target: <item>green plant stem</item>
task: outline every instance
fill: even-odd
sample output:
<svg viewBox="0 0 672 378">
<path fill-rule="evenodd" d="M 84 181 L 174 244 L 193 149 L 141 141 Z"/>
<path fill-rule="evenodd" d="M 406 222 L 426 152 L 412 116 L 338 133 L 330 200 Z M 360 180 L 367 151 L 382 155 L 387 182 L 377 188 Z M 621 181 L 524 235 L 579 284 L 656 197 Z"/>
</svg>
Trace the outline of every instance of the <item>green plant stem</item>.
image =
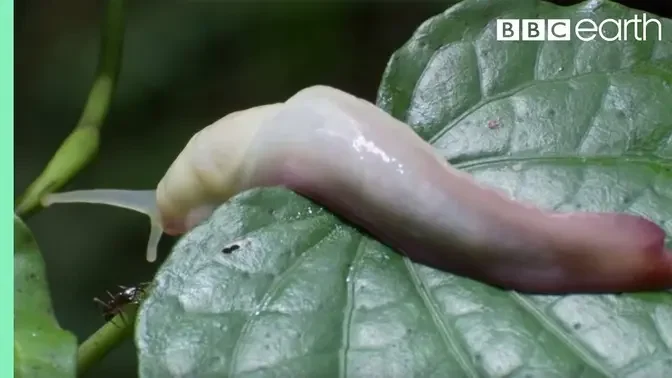
<svg viewBox="0 0 672 378">
<path fill-rule="evenodd" d="M 38 178 L 29 186 L 17 202 L 15 212 L 24 218 L 37 209 L 43 196 L 59 189 L 69 181 L 95 157 L 99 146 L 100 130 L 107 116 L 114 93 L 121 66 L 125 26 L 125 0 L 108 0 L 105 18 L 101 33 L 101 47 L 97 73 L 82 114 L 75 128 L 59 148 Z"/>
<path fill-rule="evenodd" d="M 104 325 L 83 342 L 79 345 L 77 356 L 77 370 L 79 376 L 85 372 L 92 366 L 101 360 L 113 349 L 133 333 L 137 312 L 140 305 L 132 303 L 124 306 L 122 310 L 123 316 L 118 315 Z"/>
</svg>

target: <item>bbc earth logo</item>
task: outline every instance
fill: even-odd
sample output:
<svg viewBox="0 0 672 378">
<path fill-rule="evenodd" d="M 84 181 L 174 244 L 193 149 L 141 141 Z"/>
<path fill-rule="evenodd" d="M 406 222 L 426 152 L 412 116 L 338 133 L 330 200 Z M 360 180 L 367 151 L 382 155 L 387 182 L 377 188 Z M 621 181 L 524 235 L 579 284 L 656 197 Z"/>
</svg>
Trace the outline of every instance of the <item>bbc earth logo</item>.
<svg viewBox="0 0 672 378">
<path fill-rule="evenodd" d="M 580 19 L 574 23 L 569 19 L 498 19 L 496 23 L 496 40 L 501 41 L 568 41 L 578 39 L 585 42 L 594 40 L 598 37 L 605 41 L 635 41 L 662 40 L 662 25 L 660 21 L 642 14 L 641 18 L 637 15 L 630 19 L 605 19 L 599 22 L 591 19 Z"/>
</svg>

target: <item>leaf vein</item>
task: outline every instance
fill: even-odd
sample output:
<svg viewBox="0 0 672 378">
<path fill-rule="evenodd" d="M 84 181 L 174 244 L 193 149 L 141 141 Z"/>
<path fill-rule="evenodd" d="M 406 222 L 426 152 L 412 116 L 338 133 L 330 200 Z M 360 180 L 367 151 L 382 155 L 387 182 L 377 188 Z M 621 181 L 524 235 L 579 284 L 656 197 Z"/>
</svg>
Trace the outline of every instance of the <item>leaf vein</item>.
<svg viewBox="0 0 672 378">
<path fill-rule="evenodd" d="M 634 68 L 630 66 L 620 69 L 606 72 L 602 71 L 595 72 L 591 72 L 554 79 L 539 81 L 527 81 L 518 86 L 511 89 L 492 96 L 481 101 L 472 106 L 429 139 L 428 142 L 431 144 L 435 143 L 456 125 L 467 117 L 483 107 L 495 101 L 512 96 L 536 85 L 542 85 L 554 83 L 561 83 L 580 78 L 584 78 L 596 76 L 611 75 L 618 73 L 630 71 Z"/>
<path fill-rule="evenodd" d="M 355 270 L 357 264 L 362 261 L 361 258 L 365 249 L 365 245 L 370 241 L 360 234 L 357 250 L 351 264 L 351 268 L 348 273 L 345 281 L 347 289 L 346 291 L 347 295 L 346 302 L 343 311 L 342 336 L 341 345 L 339 349 L 339 377 L 343 378 L 347 377 L 347 355 L 349 351 L 351 322 L 354 309 L 354 280 L 350 276 Z"/>
<path fill-rule="evenodd" d="M 614 374 L 609 367 L 596 358 L 579 342 L 569 336 L 567 332 L 563 330 L 560 326 L 536 306 L 527 298 L 516 292 L 510 292 L 509 294 L 512 300 L 528 313 L 545 329 L 554 336 L 570 350 L 581 360 L 587 365 L 592 367 L 597 371 L 607 377 L 612 377 Z"/>
<path fill-rule="evenodd" d="M 579 153 L 588 139 L 591 131 L 594 128 L 595 122 L 599 113 L 600 109 L 604 107 L 604 104 L 607 97 L 607 92 L 608 84 L 601 92 L 601 97 L 597 103 L 596 109 L 594 109 L 590 118 L 586 124 L 586 127 L 578 143 L 576 149 Z"/>
<path fill-rule="evenodd" d="M 557 163 L 561 162 L 568 163 L 615 163 L 624 164 L 622 163 L 649 165 L 672 168 L 672 161 L 652 154 L 648 155 L 584 155 L 580 156 L 560 154 L 547 154 L 542 156 L 538 155 L 505 156 L 493 157 L 472 160 L 453 164 L 454 167 L 461 169 L 470 169 L 479 168 L 486 166 L 517 162 L 521 161 L 532 162 L 540 162 Z"/>
<path fill-rule="evenodd" d="M 478 378 L 480 377 L 473 363 L 470 363 L 470 359 L 467 352 L 461 348 L 453 330 L 449 328 L 441 318 L 438 310 L 433 303 L 431 296 L 419 276 L 413 262 L 408 258 L 404 256 L 403 260 L 415 289 L 419 295 L 425 307 L 429 313 L 446 346 L 447 349 L 451 351 L 461 368 L 465 372 L 465 377 Z"/>
</svg>

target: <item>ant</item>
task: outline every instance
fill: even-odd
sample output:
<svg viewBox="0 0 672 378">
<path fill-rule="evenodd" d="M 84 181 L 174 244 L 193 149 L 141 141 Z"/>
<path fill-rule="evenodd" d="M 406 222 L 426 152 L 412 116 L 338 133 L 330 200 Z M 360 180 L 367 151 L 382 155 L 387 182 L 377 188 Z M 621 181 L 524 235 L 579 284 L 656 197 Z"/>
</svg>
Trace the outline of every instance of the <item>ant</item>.
<svg viewBox="0 0 672 378">
<path fill-rule="evenodd" d="M 129 287 L 119 285 L 120 291 L 113 295 L 110 291 L 106 291 L 109 297 L 108 301 L 104 301 L 96 297 L 94 300 L 102 308 L 103 316 L 106 322 L 111 321 L 116 315 L 120 315 L 121 319 L 125 322 L 123 307 L 128 304 L 139 304 L 146 291 L 145 291 L 149 283 L 142 283 L 138 285 Z"/>
</svg>

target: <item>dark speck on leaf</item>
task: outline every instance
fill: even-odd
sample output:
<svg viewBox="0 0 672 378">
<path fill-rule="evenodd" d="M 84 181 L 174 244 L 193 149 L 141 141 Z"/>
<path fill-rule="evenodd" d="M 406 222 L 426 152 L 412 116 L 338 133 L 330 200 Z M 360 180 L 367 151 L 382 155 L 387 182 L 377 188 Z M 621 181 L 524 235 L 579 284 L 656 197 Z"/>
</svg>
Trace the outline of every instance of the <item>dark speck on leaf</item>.
<svg viewBox="0 0 672 378">
<path fill-rule="evenodd" d="M 549 117 L 554 117 L 556 113 L 554 109 L 549 109 L 547 113 Z"/>
<path fill-rule="evenodd" d="M 242 276 L 243 279 L 248 279 L 250 277 L 250 273 L 248 272 L 242 272 L 241 276 Z"/>
<path fill-rule="evenodd" d="M 626 117 L 626 113 L 621 110 L 617 110 L 616 113 L 616 117 L 618 118 L 625 119 Z"/>
<path fill-rule="evenodd" d="M 580 323 L 575 323 L 574 322 L 573 327 L 575 330 L 579 330 L 582 327 Z"/>
<path fill-rule="evenodd" d="M 240 246 L 235 244 L 228 247 L 226 247 L 222 249 L 222 253 L 227 254 L 229 254 L 233 252 L 234 251 L 238 250 L 240 247 Z"/>
</svg>

